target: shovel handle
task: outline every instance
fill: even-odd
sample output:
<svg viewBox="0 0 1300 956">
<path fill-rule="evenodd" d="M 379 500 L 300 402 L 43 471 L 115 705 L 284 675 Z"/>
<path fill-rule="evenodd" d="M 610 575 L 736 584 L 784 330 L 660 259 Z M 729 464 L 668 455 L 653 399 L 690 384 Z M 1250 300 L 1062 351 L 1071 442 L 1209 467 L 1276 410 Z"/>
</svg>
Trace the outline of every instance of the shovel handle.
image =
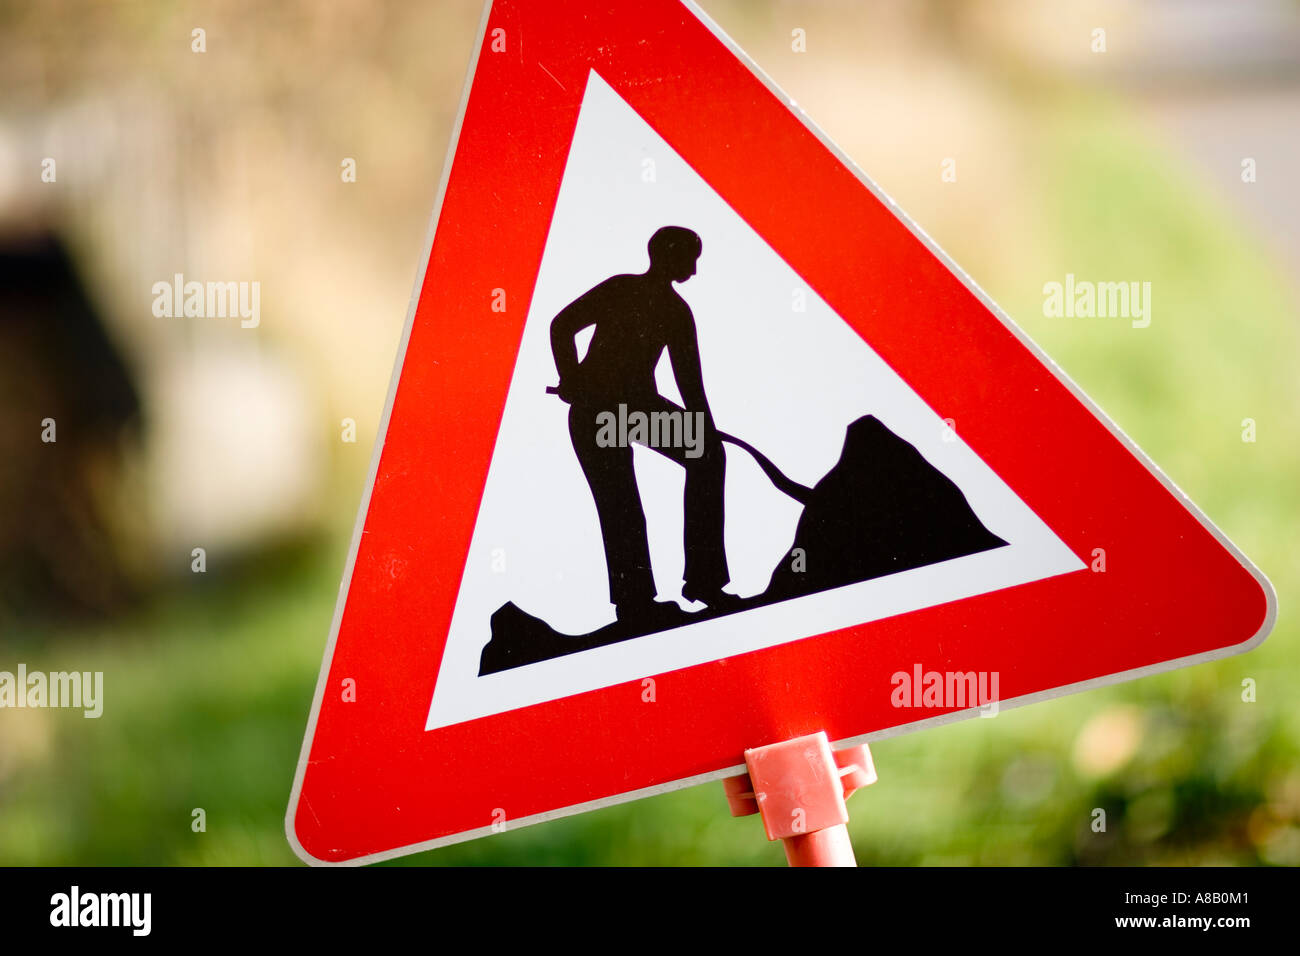
<svg viewBox="0 0 1300 956">
<path fill-rule="evenodd" d="M 729 434 L 719 431 L 718 436 L 720 440 L 734 445 L 749 453 L 778 490 L 802 504 L 806 504 L 813 493 L 811 489 L 794 481 L 787 476 L 766 456 L 748 443 Z M 558 386 L 547 386 L 545 390 L 547 394 L 551 394 L 562 397 Z"/>
</svg>

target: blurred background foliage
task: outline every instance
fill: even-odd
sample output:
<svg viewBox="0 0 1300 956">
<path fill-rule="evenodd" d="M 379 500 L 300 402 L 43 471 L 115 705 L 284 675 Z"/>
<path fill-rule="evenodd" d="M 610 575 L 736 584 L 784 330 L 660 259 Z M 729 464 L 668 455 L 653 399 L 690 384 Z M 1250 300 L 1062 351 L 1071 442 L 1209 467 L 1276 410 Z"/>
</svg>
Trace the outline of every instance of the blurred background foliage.
<svg viewBox="0 0 1300 956">
<path fill-rule="evenodd" d="M 105 671 L 105 717 L 55 710 L 0 710 L 0 864 L 292 864 L 283 814 L 367 466 L 480 11 L 479 0 L 177 3 L 0 2 L 0 246 L 0 669 Z M 1271 640 L 1249 655 L 874 744 L 880 782 L 852 800 L 854 841 L 862 864 L 1300 864 L 1300 716 L 1294 703 L 1300 656 L 1288 597 L 1300 582 L 1300 438 L 1296 324 L 1300 252 L 1300 8 L 1291 0 L 1169 0 L 1038 3 L 1016 0 L 706 0 L 703 7 L 1111 415 L 1275 582 L 1282 613 Z M 411 857 L 396 864 L 777 864 L 756 820 L 729 819 L 720 786 L 710 785 Z M 256 334 L 228 321 L 155 318 L 150 286 L 174 275 L 260 280 L 263 321 Z M 1153 324 L 1138 331 L 1122 320 L 1044 318 L 1042 285 L 1065 277 L 1152 282 Z M 39 420 L 58 409 L 59 444 L 41 445 Z M 340 183 L 342 158 L 357 159 L 357 183 Z M 207 573 L 189 571 L 194 546 L 207 548 Z M 42 158 L 57 158 L 57 182 L 40 181 Z M 341 442 L 341 419 L 357 421 L 357 442 Z M 206 30 L 207 53 L 191 52 L 193 28 Z M 793 29 L 806 30 L 807 53 L 790 49 Z M 206 833 L 190 829 L 195 807 L 207 811 Z M 1244 158 L 1256 160 L 1257 182 L 1242 182 Z M 1256 420 L 1257 441 L 1241 440 L 1245 418 Z M 1093 53 L 1094 29 L 1106 30 L 1106 52 Z M 955 159 L 956 182 L 940 178 L 945 158 Z M 1096 807 L 1108 817 L 1104 834 L 1091 829 Z M 1244 678 L 1256 684 L 1256 702 L 1242 701 Z"/>
</svg>

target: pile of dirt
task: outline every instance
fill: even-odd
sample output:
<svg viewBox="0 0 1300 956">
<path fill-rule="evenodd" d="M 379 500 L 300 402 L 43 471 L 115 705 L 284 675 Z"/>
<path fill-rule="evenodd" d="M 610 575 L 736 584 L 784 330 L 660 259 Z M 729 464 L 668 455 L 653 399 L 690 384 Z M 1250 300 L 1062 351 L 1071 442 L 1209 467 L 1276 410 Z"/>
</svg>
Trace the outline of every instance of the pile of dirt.
<svg viewBox="0 0 1300 956">
<path fill-rule="evenodd" d="M 789 556 L 778 567 L 764 596 L 767 603 L 817 592 L 1004 546 L 1007 542 L 988 531 L 974 513 L 960 489 L 907 442 L 897 436 L 874 416 L 864 416 L 850 424 L 838 463 L 814 487 L 798 525 Z"/>
</svg>

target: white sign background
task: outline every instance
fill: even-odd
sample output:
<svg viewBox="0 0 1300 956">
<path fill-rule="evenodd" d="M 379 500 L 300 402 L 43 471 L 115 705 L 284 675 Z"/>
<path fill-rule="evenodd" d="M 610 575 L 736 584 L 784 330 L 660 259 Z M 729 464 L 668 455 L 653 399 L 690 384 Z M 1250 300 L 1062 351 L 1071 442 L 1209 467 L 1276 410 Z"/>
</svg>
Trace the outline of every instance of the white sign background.
<svg viewBox="0 0 1300 956">
<path fill-rule="evenodd" d="M 595 72 L 590 73 L 506 404 L 426 726 L 430 729 L 751 651 L 873 620 L 1081 569 L 1086 566 L 962 441 L 891 369 Z M 981 521 L 1010 546 L 482 677 L 477 672 L 492 613 L 509 600 L 564 633 L 585 633 L 613 621 L 596 509 L 568 437 L 566 404 L 544 390 L 558 381 L 549 343 L 549 323 L 563 307 L 609 276 L 646 270 L 648 237 L 663 225 L 687 226 L 704 240 L 697 276 L 676 287 L 695 314 L 706 391 L 718 427 L 755 444 L 795 480 L 811 487 L 837 462 L 849 423 L 872 413 L 959 486 Z M 726 545 L 734 593 L 759 594 L 791 546 L 801 507 L 773 487 L 745 452 L 727 446 Z M 683 471 L 650 450 L 634 449 L 659 599 L 681 601 Z M 666 358 L 657 370 L 661 393 L 680 402 Z"/>
</svg>

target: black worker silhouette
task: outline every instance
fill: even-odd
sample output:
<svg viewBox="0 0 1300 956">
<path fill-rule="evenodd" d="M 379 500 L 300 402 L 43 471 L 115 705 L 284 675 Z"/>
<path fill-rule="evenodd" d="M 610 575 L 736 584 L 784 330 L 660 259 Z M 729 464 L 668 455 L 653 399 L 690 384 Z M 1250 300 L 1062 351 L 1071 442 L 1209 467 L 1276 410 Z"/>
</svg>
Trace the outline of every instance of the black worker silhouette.
<svg viewBox="0 0 1300 956">
<path fill-rule="evenodd" d="M 668 441 L 642 443 L 685 468 L 683 543 L 685 552 L 683 597 L 715 608 L 733 605 L 739 600 L 721 590 L 730 581 L 724 549 L 725 455 L 713 424 L 704 387 L 694 319 L 691 310 L 672 285 L 693 277 L 702 248 L 700 237 L 688 229 L 670 226 L 658 230 L 649 241 L 650 266 L 643 274 L 614 276 L 595 287 L 561 311 L 551 324 L 551 345 L 560 379 L 556 394 L 569 403 L 569 434 L 596 505 L 606 557 L 610 597 L 620 621 L 632 622 L 677 610 L 677 604 L 656 605 L 645 518 L 635 476 L 631 441 L 600 442 L 601 416 L 617 414 L 619 419 L 670 422 L 663 414 L 695 416 L 689 421 L 702 425 L 695 448 L 685 446 L 685 417 Z M 654 372 L 666 349 L 685 410 L 659 396 Z M 584 361 L 577 360 L 576 334 L 595 326 Z"/>
<path fill-rule="evenodd" d="M 596 506 L 615 621 L 586 635 L 564 635 L 509 601 L 490 617 L 491 638 L 481 654 L 479 674 L 492 673 L 1007 545 L 981 523 L 956 485 L 871 414 L 850 424 L 838 463 L 811 489 L 792 480 L 757 448 L 716 428 L 705 391 L 695 320 L 690 308 L 673 286 L 694 276 L 704 245 L 695 231 L 666 225 L 650 237 L 648 270 L 608 278 L 565 307 L 553 320 L 549 335 L 560 384 L 546 390 L 568 403 L 569 436 Z M 793 542 L 762 593 L 742 598 L 722 590 L 730 581 L 724 542 L 726 458 L 723 442 L 747 451 L 777 488 L 805 506 Z M 706 606 L 690 613 L 673 601 L 657 602 L 644 513 L 634 468 L 632 443 L 652 449 L 685 468 L 683 598 Z M 684 408 L 659 395 L 654 373 L 666 350 Z M 594 326 L 586 355 L 579 361 L 576 335 Z"/>
</svg>

